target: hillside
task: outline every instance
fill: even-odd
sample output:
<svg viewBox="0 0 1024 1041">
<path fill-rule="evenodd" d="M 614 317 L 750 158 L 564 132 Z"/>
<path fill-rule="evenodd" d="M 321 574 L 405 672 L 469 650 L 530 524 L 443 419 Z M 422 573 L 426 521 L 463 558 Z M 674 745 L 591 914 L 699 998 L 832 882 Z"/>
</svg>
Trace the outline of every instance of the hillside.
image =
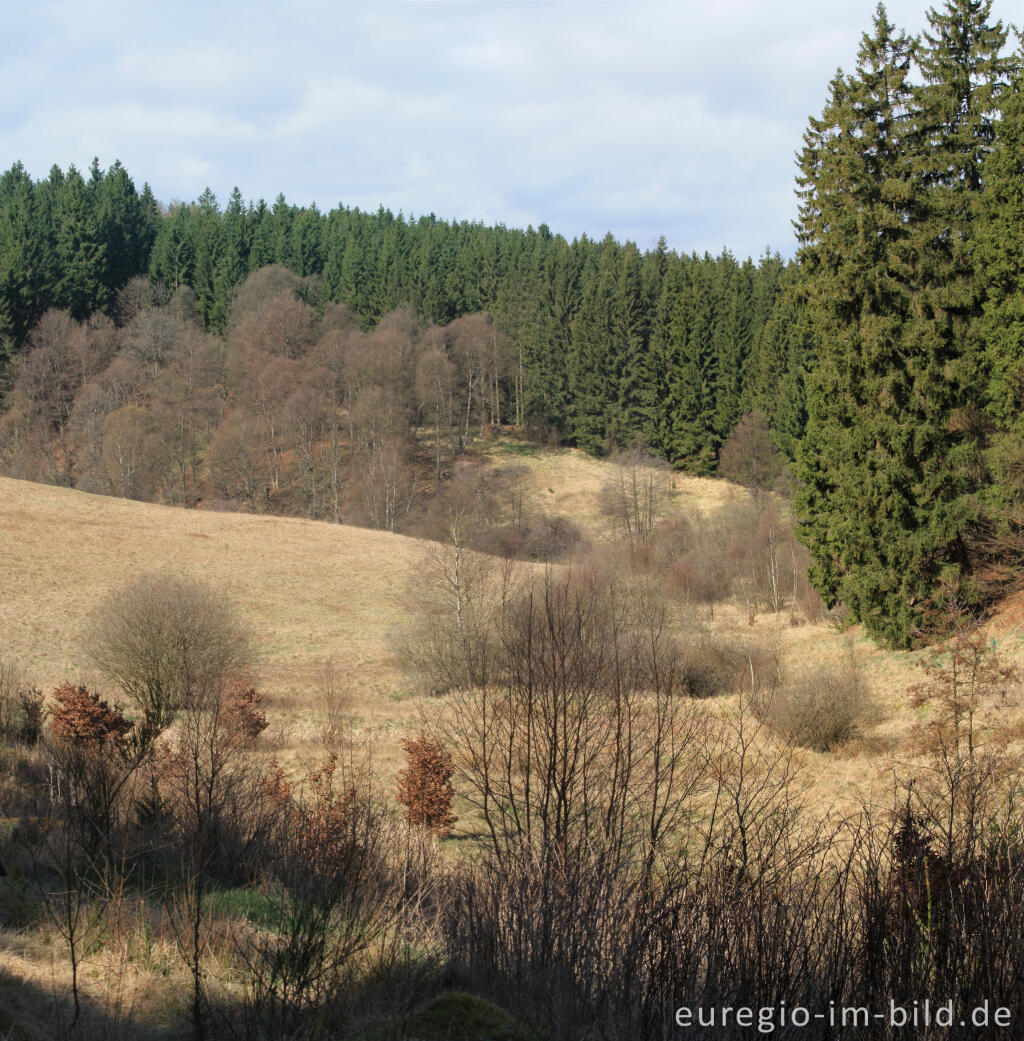
<svg viewBox="0 0 1024 1041">
<path fill-rule="evenodd" d="M 80 651 L 81 635 L 93 605 L 135 573 L 172 570 L 212 583 L 236 603 L 257 633 L 262 659 L 259 678 L 284 756 L 312 754 L 325 711 L 323 692 L 324 662 L 332 662 L 360 732 L 373 736 L 381 767 L 390 772 L 401 759 L 397 738 L 437 706 L 419 695 L 400 658 L 401 632 L 414 619 L 414 601 L 428 542 L 367 529 L 297 519 L 177 509 L 0 478 L 0 577 L 0 657 L 15 658 L 28 678 L 46 691 L 67 678 L 90 678 Z M 908 686 L 920 680 L 920 654 L 879 650 L 857 626 L 843 633 L 827 622 L 790 627 L 760 614 L 751 628 L 744 608 L 726 605 L 714 611 L 714 632 L 742 646 L 778 638 L 787 669 L 806 671 L 828 666 L 851 648 L 867 682 L 872 715 L 860 738 L 840 754 L 800 753 L 832 794 L 866 794 L 889 770 L 889 762 L 921 715 L 909 704 Z M 615 465 L 572 450 L 539 450 L 506 441 L 489 445 L 482 465 L 519 467 L 524 498 L 530 506 L 573 521 L 592 546 L 614 540 L 599 510 L 601 491 Z M 695 518 L 742 499 L 743 491 L 722 481 L 670 475 L 669 508 Z M 989 625 L 1001 652 L 1012 663 L 1024 660 L 1020 605 L 1011 600 Z M 714 700 L 713 709 L 722 711 L 733 699 Z"/>
<path fill-rule="evenodd" d="M 79 639 L 91 608 L 130 576 L 149 571 L 176 571 L 222 588 L 244 613 L 261 639 L 265 680 L 272 687 L 286 676 L 289 684 L 310 676 L 320 663 L 332 659 L 360 692 L 389 695 L 402 684 L 391 636 L 409 619 L 409 589 L 426 546 L 422 540 L 369 529 L 298 519 L 167 507 L 0 477 L 0 567 L 4 595 L 0 605 L 0 653 L 14 656 L 39 685 L 48 686 L 82 671 Z M 488 455 L 495 464 L 521 466 L 527 504 L 573 521 L 591 543 L 612 537 L 598 510 L 601 489 L 615 465 L 574 450 L 537 450 L 506 442 L 493 446 Z M 672 475 L 671 508 L 711 510 L 743 493 L 726 482 Z"/>
<path fill-rule="evenodd" d="M 92 605 L 131 576 L 146 571 L 177 571 L 221 588 L 238 605 L 259 635 L 267 669 L 303 668 L 328 658 L 366 675 L 388 672 L 393 662 L 385 640 L 389 630 L 404 620 L 403 587 L 422 548 L 417 540 L 374 531 L 295 519 L 183 510 L 0 478 L 0 524 L 4 533 L 0 554 L 4 588 L 1 621 L 4 645 L 40 683 L 47 684 L 79 670 L 78 639 Z"/>
<path fill-rule="evenodd" d="M 324 761 L 318 734 L 327 718 L 323 663 L 332 662 L 359 740 L 372 747 L 374 768 L 387 794 L 395 792 L 394 774 L 404 760 L 399 740 L 435 714 L 445 699 L 423 696 L 402 664 L 400 632 L 416 615 L 416 593 L 429 560 L 430 544 L 419 539 L 315 521 L 164 507 L 0 477 L 0 659 L 15 659 L 27 677 L 45 691 L 69 677 L 96 683 L 84 668 L 79 642 L 91 609 L 108 593 L 136 573 L 178 571 L 222 589 L 251 622 L 262 654 L 259 680 L 271 724 L 269 748 L 287 770 L 299 773 Z M 746 606 L 735 600 L 716 606 L 713 614 L 674 603 L 674 626 L 684 642 L 696 632 L 753 654 L 776 643 L 785 677 L 823 676 L 853 652 L 871 711 L 857 738 L 828 753 L 796 749 L 797 783 L 813 822 L 833 808 L 854 811 L 867 800 L 887 819 L 894 770 L 915 770 L 909 738 L 927 713 L 914 705 L 908 688 L 921 680 L 922 653 L 890 652 L 873 645 L 858 626 L 843 632 L 827 621 L 792 625 L 781 615 L 758 614 L 751 623 Z M 572 450 L 542 450 L 499 439 L 470 465 L 499 471 L 514 465 L 527 508 L 571 521 L 603 560 L 614 561 L 615 537 L 600 506 L 615 465 Z M 91 1001 L 132 1018 L 134 1036 L 178 1037 L 188 985 L 177 950 L 162 923 L 156 939 L 118 961 L 109 950 L 90 956 L 79 985 Z M 48 1016 L 52 994 L 68 994 L 67 966 L 54 956 L 54 935 L 43 920 L 27 931 L 0 932 L 0 1033 L 36 1038 L 27 1026 Z M 669 510 L 714 522 L 722 509 L 743 504 L 744 492 L 726 483 L 663 473 Z M 1024 661 L 1024 609 L 1016 596 L 992 620 L 989 631 L 1005 661 L 1019 665 Z M 457 858 L 480 824 L 458 799 L 455 841 L 443 843 L 444 863 Z M 217 947 L 211 978 L 229 979 L 234 955 L 231 947 Z M 733 692 L 700 703 L 711 715 L 729 715 L 738 702 Z M 1017 723 L 1001 704 L 997 723 L 1008 734 Z M 758 744 L 784 748 L 765 732 Z"/>
</svg>

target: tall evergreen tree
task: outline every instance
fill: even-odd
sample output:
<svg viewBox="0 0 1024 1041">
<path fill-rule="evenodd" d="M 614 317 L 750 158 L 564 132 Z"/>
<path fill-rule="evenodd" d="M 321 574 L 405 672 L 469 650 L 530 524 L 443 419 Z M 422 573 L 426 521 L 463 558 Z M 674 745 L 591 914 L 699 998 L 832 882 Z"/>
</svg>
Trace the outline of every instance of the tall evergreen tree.
<svg viewBox="0 0 1024 1041">
<path fill-rule="evenodd" d="M 53 248 L 49 240 L 49 231 L 37 189 L 22 164 L 18 163 L 0 177 L 0 338 L 12 345 L 21 343 L 46 306 L 50 279 L 48 252 Z"/>
<path fill-rule="evenodd" d="M 612 352 L 612 341 L 615 334 L 615 303 L 618 280 L 618 253 L 615 242 L 609 233 L 585 274 L 582 301 L 573 328 L 572 348 L 568 361 L 568 375 L 571 398 L 569 414 L 569 427 L 575 444 L 589 452 L 601 454 L 607 450 L 609 430 L 617 404 Z"/>
<path fill-rule="evenodd" d="M 984 189 L 981 195 L 975 255 L 976 281 L 986 286 L 987 294 L 978 330 L 984 354 L 986 425 L 993 430 L 986 454 L 990 482 L 983 495 L 980 549 L 987 554 L 989 571 L 998 586 L 1020 582 L 1020 557 L 1024 550 L 1024 473 L 1020 464 L 1024 458 L 1024 70 L 1024 50 L 1017 57 L 1012 88 L 1002 95 L 998 139 L 985 167 Z"/>
<path fill-rule="evenodd" d="M 801 535 L 813 554 L 812 578 L 828 604 L 841 598 L 875 636 L 905 646 L 918 628 L 946 550 L 945 532 L 936 532 L 921 490 L 942 455 L 942 421 L 928 401 L 922 375 L 933 370 L 927 344 L 916 344 L 909 355 L 905 326 L 913 310 L 911 227 L 916 201 L 908 149 L 913 41 L 892 26 L 882 5 L 878 5 L 872 35 L 863 35 L 854 76 L 835 75 L 822 118 L 811 120 L 801 157 L 799 237 L 810 313 L 820 354 L 808 391 L 806 435 L 797 458 L 803 486 L 797 500 Z"/>
<path fill-rule="evenodd" d="M 100 224 L 96 196 L 98 185 L 95 166 L 91 183 L 87 184 L 75 167 L 71 165 L 54 195 L 55 259 L 57 278 L 54 295 L 56 306 L 67 309 L 76 320 L 83 320 L 96 310 L 105 308 L 112 297 L 112 289 L 107 279 L 107 244 Z"/>
</svg>

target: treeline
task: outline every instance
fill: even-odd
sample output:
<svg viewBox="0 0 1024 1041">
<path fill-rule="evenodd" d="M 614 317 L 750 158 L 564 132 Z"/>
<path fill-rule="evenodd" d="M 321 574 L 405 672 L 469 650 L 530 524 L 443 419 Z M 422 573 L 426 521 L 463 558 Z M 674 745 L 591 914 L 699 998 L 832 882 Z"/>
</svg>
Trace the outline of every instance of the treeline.
<svg viewBox="0 0 1024 1041">
<path fill-rule="evenodd" d="M 895 29 L 880 5 L 871 31 L 863 37 L 854 73 L 834 76 L 822 117 L 810 121 L 800 162 L 800 258 L 807 303 L 804 313 L 820 352 L 808 389 L 808 425 L 798 458 L 803 538 L 814 557 L 813 580 L 830 604 L 841 598 L 874 636 L 904 648 L 945 627 L 950 610 L 983 608 L 1020 583 L 1024 525 L 1020 508 L 1024 451 L 1024 378 L 1021 316 L 1024 312 L 1024 84 L 1021 53 L 1006 56 L 1007 30 L 991 17 L 991 2 L 951 0 L 927 15 L 928 28 L 919 38 Z"/>
<path fill-rule="evenodd" d="M 418 492 L 441 480 L 483 425 L 499 423 L 510 346 L 487 315 L 464 316 L 444 326 L 421 326 L 409 307 L 387 314 L 371 331 L 363 332 L 344 305 L 329 305 L 320 313 L 302 298 L 306 283 L 276 264 L 253 273 L 238 290 L 223 338 L 204 330 L 192 289 L 182 286 L 169 298 L 143 277 L 132 278 L 115 299 L 121 327 L 99 312 L 79 323 L 67 311 L 48 310 L 30 332 L 0 422 L 0 466 L 8 475 L 106 494 L 190 506 L 197 503 L 366 524 L 393 531 L 404 525 Z"/>
<path fill-rule="evenodd" d="M 55 167 L 47 179 L 35 183 L 19 163 L 0 178 L 0 341 L 7 356 L 21 350 L 35 324 L 50 307 L 65 310 L 78 322 L 98 312 L 123 325 L 117 295 L 131 276 L 146 275 L 164 297 L 187 286 L 205 329 L 222 337 L 228 332 L 237 289 L 250 273 L 276 263 L 303 279 L 301 297 L 321 317 L 331 303 L 343 303 L 366 332 L 399 307 L 410 306 L 422 325 L 444 325 L 464 315 L 488 312 L 513 345 L 512 362 L 500 375 L 501 420 L 547 432 L 597 454 L 641 440 L 676 465 L 701 473 L 714 471 L 719 447 L 743 412 L 758 408 L 768 416 L 789 453 L 803 430 L 803 376 L 814 351 L 801 325 L 793 289 L 797 269 L 768 252 L 757 264 L 723 253 L 720 257 L 679 255 L 664 245 L 643 253 L 634 244 L 554 237 L 545 226 L 524 231 L 475 224 L 338 207 L 327 214 L 285 202 L 246 204 L 237 188 L 223 209 L 209 190 L 193 203 L 158 208 L 147 186 L 140 194 L 119 163 L 104 174 L 95 162 L 88 180 Z"/>
</svg>

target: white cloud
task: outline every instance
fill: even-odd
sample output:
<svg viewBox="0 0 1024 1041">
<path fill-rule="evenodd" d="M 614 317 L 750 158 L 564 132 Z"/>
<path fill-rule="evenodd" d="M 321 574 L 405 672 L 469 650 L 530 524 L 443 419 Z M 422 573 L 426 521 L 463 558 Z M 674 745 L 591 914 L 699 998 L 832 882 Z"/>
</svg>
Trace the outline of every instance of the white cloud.
<svg viewBox="0 0 1024 1041">
<path fill-rule="evenodd" d="M 612 233 L 650 247 L 662 232 L 676 249 L 758 255 L 766 244 L 791 252 L 794 159 L 808 115 L 820 110 L 835 65 L 851 66 L 861 31 L 869 28 L 875 0 L 854 7 L 809 0 L 719 0 L 715 5 L 653 0 L 635 3 L 466 0 L 270 4 L 265 1 L 180 4 L 174 11 L 118 0 L 64 0 L 4 12 L 15 54 L 0 72 L 0 158 L 22 159 L 36 177 L 55 163 L 87 166 L 95 153 L 105 165 L 120 157 L 137 181 L 149 180 L 161 199 L 195 197 L 208 183 L 222 200 L 236 183 L 246 196 L 348 204 L 520 225 L 545 223 L 567 235 Z M 891 18 L 916 32 L 925 22 L 918 0 L 890 2 Z"/>
</svg>

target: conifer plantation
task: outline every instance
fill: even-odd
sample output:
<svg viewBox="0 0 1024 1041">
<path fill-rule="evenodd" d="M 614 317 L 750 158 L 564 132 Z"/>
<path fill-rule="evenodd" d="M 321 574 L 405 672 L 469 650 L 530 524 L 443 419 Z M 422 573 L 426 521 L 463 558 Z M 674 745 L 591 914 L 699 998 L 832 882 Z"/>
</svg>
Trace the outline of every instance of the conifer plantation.
<svg viewBox="0 0 1024 1041">
<path fill-rule="evenodd" d="M 989 163 L 1003 163 L 1020 185 L 1021 153 L 1007 162 L 1001 105 L 1013 121 L 1011 100 L 1019 88 L 1021 62 L 1002 57 L 1008 36 L 986 2 L 956 0 L 928 13 L 928 29 L 917 39 L 895 29 L 880 6 L 871 32 L 864 35 L 853 75 L 836 74 L 822 118 L 811 120 L 801 158 L 799 239 L 803 291 L 819 354 L 808 392 L 808 429 L 799 449 L 800 511 L 817 586 L 830 603 L 842 599 L 875 637 L 902 647 L 943 625 L 942 611 L 951 604 L 981 606 L 1017 579 L 1019 556 L 1013 517 L 997 503 L 1008 503 L 1006 367 L 1022 345 L 993 309 L 1009 287 L 997 290 L 985 240 L 1009 243 L 994 226 L 1007 181 L 989 180 Z"/>
</svg>

